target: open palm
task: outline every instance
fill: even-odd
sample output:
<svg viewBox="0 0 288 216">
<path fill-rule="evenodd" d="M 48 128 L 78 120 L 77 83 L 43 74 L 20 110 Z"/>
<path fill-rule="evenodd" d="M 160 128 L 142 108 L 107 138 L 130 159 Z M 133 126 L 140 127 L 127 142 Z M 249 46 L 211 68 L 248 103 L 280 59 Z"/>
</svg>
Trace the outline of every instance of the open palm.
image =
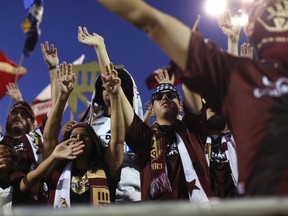
<svg viewBox="0 0 288 216">
<path fill-rule="evenodd" d="M 83 27 L 83 30 L 79 25 L 78 30 L 78 37 L 77 37 L 79 42 L 85 44 L 89 46 L 99 46 L 99 44 L 104 43 L 104 41 L 103 37 L 95 33 L 94 32 L 92 36 L 88 31 L 86 27 Z"/>
<path fill-rule="evenodd" d="M 64 93 L 69 93 L 74 89 L 76 81 L 76 77 L 74 73 L 72 71 L 72 64 L 67 64 L 66 62 L 62 62 L 64 63 L 60 64 L 60 70 L 58 74 L 58 80 L 60 91 Z"/>
</svg>

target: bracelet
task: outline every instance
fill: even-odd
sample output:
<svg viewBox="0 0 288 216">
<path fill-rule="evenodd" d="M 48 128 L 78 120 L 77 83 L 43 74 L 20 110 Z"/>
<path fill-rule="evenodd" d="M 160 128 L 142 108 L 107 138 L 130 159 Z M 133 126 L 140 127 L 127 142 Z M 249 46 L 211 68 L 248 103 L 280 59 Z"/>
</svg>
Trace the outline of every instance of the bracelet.
<svg viewBox="0 0 288 216">
<path fill-rule="evenodd" d="M 49 71 L 55 69 L 55 68 L 59 68 L 59 67 L 58 63 L 57 65 L 48 66 L 48 69 Z"/>
</svg>

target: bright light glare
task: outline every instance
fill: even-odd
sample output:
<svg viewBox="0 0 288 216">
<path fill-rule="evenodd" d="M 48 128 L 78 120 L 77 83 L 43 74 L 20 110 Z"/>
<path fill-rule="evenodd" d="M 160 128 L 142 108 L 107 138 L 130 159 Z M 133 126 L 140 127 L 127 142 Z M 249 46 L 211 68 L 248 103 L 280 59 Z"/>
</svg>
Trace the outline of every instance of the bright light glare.
<svg viewBox="0 0 288 216">
<path fill-rule="evenodd" d="M 237 18 L 233 17 L 231 21 L 232 21 L 232 25 L 236 25 L 238 21 L 240 25 L 241 26 L 245 26 L 248 22 L 248 15 L 244 13 L 241 13 L 240 17 Z"/>
<path fill-rule="evenodd" d="M 207 0 L 205 5 L 205 9 L 208 14 L 211 15 L 218 15 L 224 12 L 224 11 L 227 7 L 227 0 Z"/>
<path fill-rule="evenodd" d="M 250 4 L 254 2 L 254 0 L 241 0 L 241 3 L 246 4 Z"/>
</svg>

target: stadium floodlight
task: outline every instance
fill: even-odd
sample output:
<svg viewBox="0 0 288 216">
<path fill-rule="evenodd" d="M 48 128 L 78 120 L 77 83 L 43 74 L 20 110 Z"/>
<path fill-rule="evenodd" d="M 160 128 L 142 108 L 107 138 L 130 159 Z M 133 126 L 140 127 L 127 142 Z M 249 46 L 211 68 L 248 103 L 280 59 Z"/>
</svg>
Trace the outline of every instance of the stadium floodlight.
<svg viewBox="0 0 288 216">
<path fill-rule="evenodd" d="M 242 12 L 243 11 L 238 11 L 237 13 L 238 17 L 233 17 L 231 21 L 232 21 L 232 25 L 235 25 L 239 23 L 241 27 L 242 26 L 245 26 L 248 22 L 248 16 L 247 14 Z"/>
<path fill-rule="evenodd" d="M 224 11 L 227 7 L 227 0 L 207 0 L 205 4 L 205 9 L 208 14 L 214 16 L 218 15 L 224 12 Z"/>
</svg>

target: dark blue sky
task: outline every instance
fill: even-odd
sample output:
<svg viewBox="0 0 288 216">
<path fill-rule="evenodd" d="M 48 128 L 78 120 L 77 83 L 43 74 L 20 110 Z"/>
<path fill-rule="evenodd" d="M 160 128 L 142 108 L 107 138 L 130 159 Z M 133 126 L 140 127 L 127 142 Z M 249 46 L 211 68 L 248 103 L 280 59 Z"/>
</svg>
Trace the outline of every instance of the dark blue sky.
<svg viewBox="0 0 288 216">
<path fill-rule="evenodd" d="M 34 51 L 31 56 L 25 58 L 22 65 L 28 69 L 28 73 L 18 82 L 19 87 L 25 100 L 31 103 L 38 94 L 49 82 L 49 78 L 46 64 L 44 63 L 40 47 L 40 43 L 47 40 L 51 43 L 54 43 L 58 50 L 60 61 L 72 62 L 82 54 L 86 56 L 84 63 L 96 60 L 96 56 L 92 48 L 80 44 L 77 40 L 77 26 L 86 26 L 90 32 L 96 32 L 104 37 L 107 48 L 111 61 L 116 64 L 123 64 L 128 71 L 133 75 L 140 92 L 143 104 L 150 99 L 151 92 L 146 86 L 144 82 L 147 76 L 156 69 L 165 65 L 169 60 L 157 46 L 143 33 L 111 13 L 93 0 L 44 0 L 44 14 L 40 25 L 41 35 Z M 227 49 L 226 38 L 218 28 L 216 21 L 204 13 L 204 0 L 151 0 L 146 1 L 159 9 L 176 17 L 191 27 L 198 13 L 202 16 L 199 26 L 199 30 L 203 36 L 213 40 L 217 43 L 220 48 Z M 9 58 L 14 62 L 19 63 L 24 43 L 26 37 L 22 32 L 20 25 L 28 13 L 24 8 L 22 0 L 1 0 L 0 15 L 1 32 L 0 41 L 0 48 L 5 54 Z M 8 109 L 9 97 L 6 96 L 0 100 L 1 111 L 0 118 L 0 124 L 4 125 Z M 68 120 L 69 116 L 67 110 L 63 121 Z M 242 35 L 241 42 L 246 39 Z"/>
</svg>

